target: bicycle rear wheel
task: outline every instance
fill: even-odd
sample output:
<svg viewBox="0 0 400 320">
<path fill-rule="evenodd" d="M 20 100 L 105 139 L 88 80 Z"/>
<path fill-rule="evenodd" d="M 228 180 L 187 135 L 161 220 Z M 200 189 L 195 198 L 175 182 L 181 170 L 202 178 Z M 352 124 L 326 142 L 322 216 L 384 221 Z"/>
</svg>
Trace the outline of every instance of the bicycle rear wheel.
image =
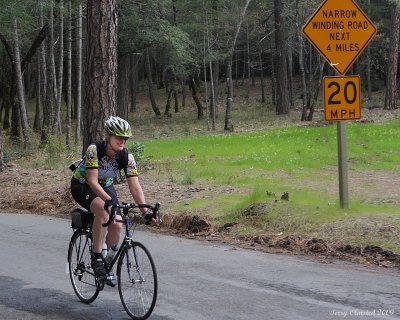
<svg viewBox="0 0 400 320">
<path fill-rule="evenodd" d="M 85 230 L 78 229 L 78 230 L 74 232 L 69 245 L 68 256 L 69 272 L 71 283 L 76 294 L 81 301 L 88 304 L 92 302 L 97 298 L 99 291 L 91 265 L 91 254 L 92 242 L 91 233 Z"/>
<path fill-rule="evenodd" d="M 154 308 L 156 302 L 158 286 L 156 269 L 152 258 L 146 247 L 141 243 L 132 241 L 130 245 L 125 247 L 118 261 L 117 272 L 119 295 L 124 308 L 130 317 L 135 320 L 147 319 L 151 314 Z"/>
</svg>

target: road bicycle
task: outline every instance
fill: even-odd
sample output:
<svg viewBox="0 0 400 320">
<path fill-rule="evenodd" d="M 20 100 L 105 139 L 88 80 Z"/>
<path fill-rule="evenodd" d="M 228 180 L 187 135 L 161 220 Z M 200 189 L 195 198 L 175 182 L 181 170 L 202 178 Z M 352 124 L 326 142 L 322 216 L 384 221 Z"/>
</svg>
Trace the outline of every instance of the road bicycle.
<svg viewBox="0 0 400 320">
<path fill-rule="evenodd" d="M 154 309 L 157 297 L 158 283 L 155 265 L 149 251 L 143 244 L 132 239 L 135 228 L 143 220 L 147 223 L 153 219 L 161 222 L 160 209 L 160 202 L 153 206 L 146 204 L 124 203 L 112 206 L 109 220 L 102 226 L 106 227 L 114 221 L 118 223 L 123 223 L 125 227 L 125 233 L 123 241 L 111 261 L 105 263 L 108 278 L 96 278 L 91 265 L 91 259 L 93 252 L 92 227 L 94 214 L 82 208 L 74 209 L 71 215 L 72 219 L 71 225 L 74 231 L 69 244 L 67 268 L 74 291 L 81 301 L 88 304 L 95 300 L 109 278 L 115 264 L 117 264 L 116 272 L 119 295 L 124 309 L 132 319 L 139 320 L 148 318 Z M 131 209 L 148 208 L 148 212 L 143 218 L 141 213 Z M 122 211 L 121 220 L 115 218 L 116 211 Z"/>
</svg>

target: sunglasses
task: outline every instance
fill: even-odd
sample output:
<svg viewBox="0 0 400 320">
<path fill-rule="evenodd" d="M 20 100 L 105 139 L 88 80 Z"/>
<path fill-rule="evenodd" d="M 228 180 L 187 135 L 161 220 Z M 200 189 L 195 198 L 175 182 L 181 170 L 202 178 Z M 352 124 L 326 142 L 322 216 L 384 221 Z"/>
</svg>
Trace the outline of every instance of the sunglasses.
<svg viewBox="0 0 400 320">
<path fill-rule="evenodd" d="M 115 137 L 117 140 L 126 142 L 128 139 L 127 137 L 123 137 L 115 136 Z"/>
</svg>

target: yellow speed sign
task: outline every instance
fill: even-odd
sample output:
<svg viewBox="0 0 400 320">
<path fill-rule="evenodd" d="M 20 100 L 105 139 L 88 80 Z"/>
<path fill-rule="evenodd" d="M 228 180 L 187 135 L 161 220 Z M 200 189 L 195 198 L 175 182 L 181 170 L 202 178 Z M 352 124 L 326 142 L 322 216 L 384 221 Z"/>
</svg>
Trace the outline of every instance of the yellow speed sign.
<svg viewBox="0 0 400 320">
<path fill-rule="evenodd" d="M 324 101 L 325 119 L 326 121 L 345 120 L 356 120 L 361 118 L 361 100 L 360 98 L 361 94 L 360 85 L 361 81 L 359 76 L 337 76 L 333 77 L 324 77 L 323 82 L 323 91 Z"/>
</svg>

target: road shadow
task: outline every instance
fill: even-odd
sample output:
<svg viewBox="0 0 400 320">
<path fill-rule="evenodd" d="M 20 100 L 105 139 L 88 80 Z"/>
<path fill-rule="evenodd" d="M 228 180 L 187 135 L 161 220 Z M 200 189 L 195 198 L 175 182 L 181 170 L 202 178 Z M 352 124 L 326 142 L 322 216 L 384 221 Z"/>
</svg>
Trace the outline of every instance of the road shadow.
<svg viewBox="0 0 400 320">
<path fill-rule="evenodd" d="M 97 320 L 101 319 L 114 320 L 131 319 L 124 311 L 121 303 L 116 303 L 116 301 L 102 298 L 100 302 L 89 304 L 82 303 L 75 295 L 66 293 L 60 290 L 28 287 L 30 283 L 26 283 L 18 279 L 6 276 L 0 276 L 1 289 L 0 292 L 0 314 L 4 314 L 2 309 L 12 309 L 19 312 L 15 312 L 15 317 L 8 314 L 10 310 L 6 310 L 7 320 L 26 319 L 30 319 L 30 315 L 35 319 L 41 319 L 64 320 L 76 319 L 83 320 Z M 153 314 L 149 319 L 158 320 L 172 320 L 172 318 Z M 20 312 L 24 313 L 23 317 Z"/>
</svg>

